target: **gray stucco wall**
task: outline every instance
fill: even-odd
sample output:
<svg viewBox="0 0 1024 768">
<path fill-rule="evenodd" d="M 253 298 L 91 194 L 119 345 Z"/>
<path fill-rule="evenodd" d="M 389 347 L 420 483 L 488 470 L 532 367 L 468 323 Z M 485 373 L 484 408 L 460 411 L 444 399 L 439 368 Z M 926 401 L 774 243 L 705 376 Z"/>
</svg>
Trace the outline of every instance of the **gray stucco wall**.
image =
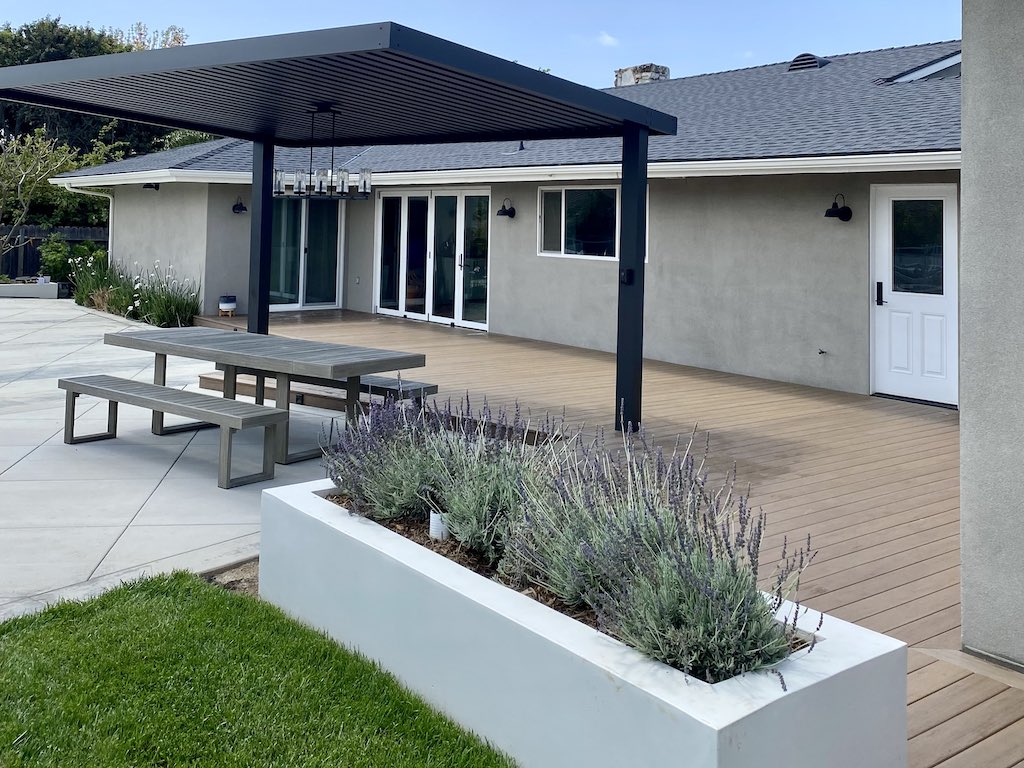
<svg viewBox="0 0 1024 768">
<path fill-rule="evenodd" d="M 649 255 L 646 271 L 645 356 L 652 359 L 859 393 L 869 392 L 870 265 L 869 261 L 870 185 L 888 183 L 957 182 L 958 174 L 952 172 L 707 178 L 651 181 Z M 515 220 L 493 218 L 490 331 L 604 350 L 614 350 L 618 268 L 615 262 L 547 257 L 537 255 L 537 184 L 493 185 L 493 204 L 509 196 L 518 211 Z M 848 224 L 822 216 L 837 192 L 842 192 L 855 214 Z"/>
<path fill-rule="evenodd" d="M 115 187 L 114 213 L 111 237 L 111 259 L 123 264 L 131 271 L 152 269 L 158 261 L 161 274 L 170 266 L 180 279 L 205 280 L 207 245 L 207 202 L 208 186 L 204 184 L 162 184 L 159 190 L 145 190 L 139 185 Z"/>
<path fill-rule="evenodd" d="M 1020 212 L 1020 184 L 1024 174 L 1024 92 L 1019 75 L 1024 69 L 1024 19 L 1018 3 L 1005 0 L 964 0 L 962 248 L 960 275 L 960 341 L 962 616 L 963 643 L 966 648 L 1024 665 L 1024 524 L 1024 385 L 1024 315 L 1021 311 L 1020 288 L 1024 283 L 1024 219 Z"/>
<path fill-rule="evenodd" d="M 374 242 L 374 200 L 346 202 L 345 225 L 345 239 L 343 308 L 364 312 L 373 312 Z"/>
<path fill-rule="evenodd" d="M 247 312 L 250 227 L 251 223 L 251 185 L 232 185 L 212 184 L 208 186 L 206 225 L 207 229 L 206 240 L 207 255 L 203 280 L 203 314 L 216 314 L 218 307 L 218 297 L 223 294 L 233 294 L 237 297 L 239 315 Z M 242 214 L 232 213 L 232 207 L 240 196 L 248 211 Z"/>
<path fill-rule="evenodd" d="M 489 330 L 496 333 L 555 342 L 593 349 L 613 350 L 615 345 L 615 310 L 617 298 L 617 263 L 545 256 L 538 256 L 538 184 L 500 184 L 491 186 L 492 210 L 499 208 L 503 199 L 509 198 L 516 209 L 516 218 L 491 216 L 489 319 Z"/>
</svg>

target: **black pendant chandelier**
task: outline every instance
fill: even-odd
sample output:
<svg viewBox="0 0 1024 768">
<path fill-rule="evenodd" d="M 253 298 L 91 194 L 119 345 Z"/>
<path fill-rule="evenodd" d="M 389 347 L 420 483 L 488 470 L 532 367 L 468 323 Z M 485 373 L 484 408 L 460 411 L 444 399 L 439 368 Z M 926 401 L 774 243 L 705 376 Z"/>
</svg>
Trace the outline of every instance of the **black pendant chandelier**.
<svg viewBox="0 0 1024 768">
<path fill-rule="evenodd" d="M 326 106 L 309 111 L 311 119 L 309 161 L 307 168 L 293 170 L 290 186 L 288 182 L 288 172 L 278 168 L 274 169 L 273 190 L 274 196 L 288 196 L 318 198 L 341 200 L 368 200 L 372 190 L 372 172 L 369 167 L 360 168 L 355 192 L 350 190 L 350 175 L 348 169 L 335 167 L 335 143 L 337 112 L 333 107 Z M 314 169 L 314 152 L 313 141 L 318 118 L 323 115 L 330 115 L 331 125 L 331 140 L 330 167 Z"/>
</svg>

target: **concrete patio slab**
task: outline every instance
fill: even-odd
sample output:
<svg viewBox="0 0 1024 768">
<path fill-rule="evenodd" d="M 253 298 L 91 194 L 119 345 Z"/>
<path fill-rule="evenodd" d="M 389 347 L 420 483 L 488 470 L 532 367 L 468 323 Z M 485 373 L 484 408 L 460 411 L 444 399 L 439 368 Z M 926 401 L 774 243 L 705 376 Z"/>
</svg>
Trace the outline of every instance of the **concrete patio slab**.
<svg viewBox="0 0 1024 768">
<path fill-rule="evenodd" d="M 221 567 L 258 555 L 259 493 L 264 487 L 324 477 L 318 460 L 279 468 L 273 481 L 226 490 L 217 487 L 217 430 L 192 430 L 161 437 L 150 433 L 151 412 L 129 406 L 119 406 L 118 439 L 70 446 L 63 443 L 64 393 L 56 387 L 59 377 L 97 373 L 152 380 L 153 355 L 102 344 L 104 334 L 141 326 L 133 321 L 79 307 L 69 300 L 0 299 L 0 619 L 37 609 L 56 600 L 84 598 L 141 575 L 181 568 L 202 571 Z M 81 397 L 76 416 L 77 435 L 105 430 L 106 403 Z M 168 366 L 167 385 L 197 388 L 198 374 L 211 368 L 208 363 L 172 358 Z M 258 460 L 260 430 L 247 430 L 236 437 L 236 457 L 239 471 Z M 296 438 L 315 444 L 321 417 L 307 414 L 297 421 Z M 182 421 L 169 415 L 168 425 Z"/>
<path fill-rule="evenodd" d="M 259 533 L 260 524 L 230 525 L 195 525 L 191 524 L 151 526 L 135 524 L 125 531 L 107 554 L 91 576 L 102 576 L 146 563 L 202 549 L 217 544 Z"/>
</svg>

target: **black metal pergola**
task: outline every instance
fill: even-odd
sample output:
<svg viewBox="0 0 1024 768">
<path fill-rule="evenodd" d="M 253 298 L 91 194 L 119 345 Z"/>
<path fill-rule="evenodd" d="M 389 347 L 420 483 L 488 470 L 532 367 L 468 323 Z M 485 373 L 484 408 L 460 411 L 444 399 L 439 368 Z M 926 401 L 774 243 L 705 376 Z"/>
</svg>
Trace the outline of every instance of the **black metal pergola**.
<svg viewBox="0 0 1024 768">
<path fill-rule="evenodd" d="M 621 136 L 622 152 L 616 393 L 616 422 L 640 423 L 641 401 L 648 136 L 676 133 L 676 117 L 397 24 L 383 23 L 0 68 L 0 99 L 245 139 L 253 142 L 253 186 L 248 331 L 268 333 L 274 146 L 349 146 Z M 335 119 L 311 126 L 310 113 L 331 110 Z"/>
</svg>

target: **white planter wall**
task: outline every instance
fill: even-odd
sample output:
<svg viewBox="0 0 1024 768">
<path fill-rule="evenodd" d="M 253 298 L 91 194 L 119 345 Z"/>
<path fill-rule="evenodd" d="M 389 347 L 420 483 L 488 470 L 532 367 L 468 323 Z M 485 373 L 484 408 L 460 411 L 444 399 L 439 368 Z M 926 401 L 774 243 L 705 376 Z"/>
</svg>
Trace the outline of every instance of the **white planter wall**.
<svg viewBox="0 0 1024 768">
<path fill-rule="evenodd" d="M 30 283 L 26 284 L 18 283 L 6 283 L 0 284 L 0 298 L 41 298 L 56 299 L 58 295 L 59 284 L 54 282 L 49 282 L 45 283 Z"/>
<path fill-rule="evenodd" d="M 525 768 L 656 766 L 744 768 L 784 765 L 793 768 L 894 768 L 906 765 L 906 646 L 895 640 L 828 616 L 818 634 L 821 640 L 812 653 L 799 653 L 779 665 L 789 690 L 784 693 L 776 677 L 765 673 L 748 674 L 713 686 L 696 681 L 516 592 L 481 577 L 368 520 L 352 515 L 318 495 L 333 487 L 328 480 L 266 490 L 263 494 L 260 593 L 265 599 L 376 661 L 433 705 L 516 759 Z M 810 611 L 800 625 L 812 631 L 821 615 Z"/>
</svg>

